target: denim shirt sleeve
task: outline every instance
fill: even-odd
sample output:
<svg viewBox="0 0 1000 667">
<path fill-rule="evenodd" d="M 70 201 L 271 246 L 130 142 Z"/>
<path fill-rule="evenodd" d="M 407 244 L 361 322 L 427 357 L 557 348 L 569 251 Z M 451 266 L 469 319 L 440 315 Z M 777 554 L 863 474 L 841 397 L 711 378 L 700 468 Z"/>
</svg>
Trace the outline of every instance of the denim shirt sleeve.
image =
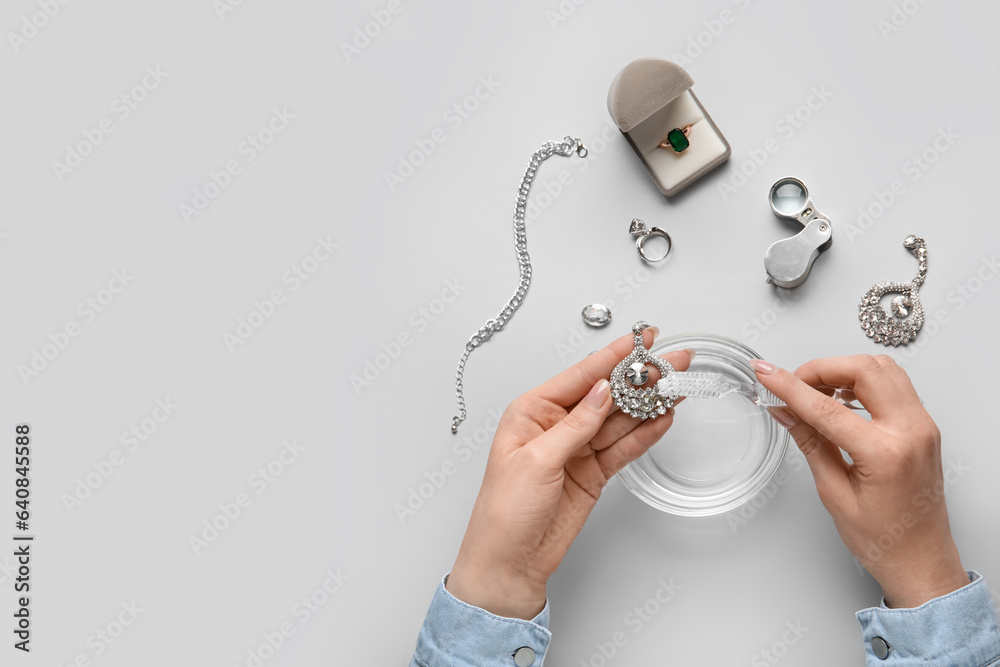
<svg viewBox="0 0 1000 667">
<path fill-rule="evenodd" d="M 533 654 L 534 659 L 530 667 L 541 667 L 551 638 L 549 628 L 549 604 L 547 599 L 542 611 L 531 621 L 497 616 L 456 599 L 444 586 L 449 575 L 445 575 L 437 587 L 419 635 L 415 652 L 409 667 L 515 667 L 514 653 L 525 647 L 530 650 L 519 651 L 519 663 Z"/>
<path fill-rule="evenodd" d="M 856 615 L 862 627 L 866 651 L 866 664 L 870 667 L 909 667 L 913 665 L 927 665 L 983 667 L 990 665 L 1000 665 L 1000 631 L 986 582 L 978 572 L 968 571 L 970 584 L 958 590 L 912 609 L 891 609 L 886 607 L 884 597 L 880 606 L 861 610 Z M 880 660 L 873 648 L 873 640 L 880 647 L 889 646 L 888 655 Z"/>
</svg>

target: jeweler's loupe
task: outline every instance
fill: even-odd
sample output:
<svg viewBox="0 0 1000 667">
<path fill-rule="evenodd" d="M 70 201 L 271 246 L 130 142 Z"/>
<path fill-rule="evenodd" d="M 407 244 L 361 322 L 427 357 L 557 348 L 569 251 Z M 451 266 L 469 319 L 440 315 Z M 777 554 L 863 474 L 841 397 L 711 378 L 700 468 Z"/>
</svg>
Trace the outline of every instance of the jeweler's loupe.
<svg viewBox="0 0 1000 667">
<path fill-rule="evenodd" d="M 780 287 L 789 288 L 799 285 L 808 277 L 813 263 L 820 253 L 829 248 L 832 242 L 832 222 L 817 210 L 804 183 L 797 178 L 787 177 L 774 182 L 769 193 L 769 202 L 773 212 L 780 217 L 796 221 L 804 227 L 796 236 L 776 242 L 767 251 L 765 258 L 765 269 L 771 282 Z"/>
</svg>

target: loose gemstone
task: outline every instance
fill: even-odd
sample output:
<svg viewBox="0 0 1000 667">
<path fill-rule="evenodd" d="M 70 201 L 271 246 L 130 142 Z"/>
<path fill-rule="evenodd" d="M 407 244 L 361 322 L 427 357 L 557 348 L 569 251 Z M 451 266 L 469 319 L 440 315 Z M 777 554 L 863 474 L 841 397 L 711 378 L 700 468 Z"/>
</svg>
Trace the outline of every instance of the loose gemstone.
<svg viewBox="0 0 1000 667">
<path fill-rule="evenodd" d="M 675 152 L 679 153 L 684 151 L 689 147 L 690 143 L 687 137 L 681 129 L 675 128 L 670 131 L 667 136 L 666 139 Z"/>
<path fill-rule="evenodd" d="M 601 304 L 592 304 L 585 307 L 582 312 L 582 317 L 587 324 L 594 327 L 602 327 L 608 324 L 611 320 L 612 316 L 609 308 Z"/>
</svg>

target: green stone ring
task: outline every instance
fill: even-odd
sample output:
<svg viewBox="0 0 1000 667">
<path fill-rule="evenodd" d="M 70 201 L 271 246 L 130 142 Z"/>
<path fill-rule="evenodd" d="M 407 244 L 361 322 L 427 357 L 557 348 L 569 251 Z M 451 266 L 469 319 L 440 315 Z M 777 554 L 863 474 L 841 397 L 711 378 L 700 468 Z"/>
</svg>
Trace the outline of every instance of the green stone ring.
<svg viewBox="0 0 1000 667">
<path fill-rule="evenodd" d="M 660 148 L 671 149 L 677 153 L 681 153 L 689 147 L 690 143 L 688 137 L 692 126 L 688 125 L 682 128 L 675 128 L 670 131 L 667 136 L 659 145 Z"/>
</svg>

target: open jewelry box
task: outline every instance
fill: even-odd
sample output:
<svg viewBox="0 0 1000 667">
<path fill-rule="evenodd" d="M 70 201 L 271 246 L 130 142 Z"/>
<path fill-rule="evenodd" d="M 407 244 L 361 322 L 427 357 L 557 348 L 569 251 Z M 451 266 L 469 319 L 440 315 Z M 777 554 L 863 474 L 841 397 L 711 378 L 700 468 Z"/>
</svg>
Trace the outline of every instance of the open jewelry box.
<svg viewBox="0 0 1000 667">
<path fill-rule="evenodd" d="M 608 96 L 608 107 L 610 114 L 661 192 L 668 197 L 674 195 L 728 159 L 731 153 L 730 145 L 691 89 L 694 82 L 685 70 L 672 62 L 653 58 L 644 58 L 631 62 L 613 79 Z"/>
</svg>

